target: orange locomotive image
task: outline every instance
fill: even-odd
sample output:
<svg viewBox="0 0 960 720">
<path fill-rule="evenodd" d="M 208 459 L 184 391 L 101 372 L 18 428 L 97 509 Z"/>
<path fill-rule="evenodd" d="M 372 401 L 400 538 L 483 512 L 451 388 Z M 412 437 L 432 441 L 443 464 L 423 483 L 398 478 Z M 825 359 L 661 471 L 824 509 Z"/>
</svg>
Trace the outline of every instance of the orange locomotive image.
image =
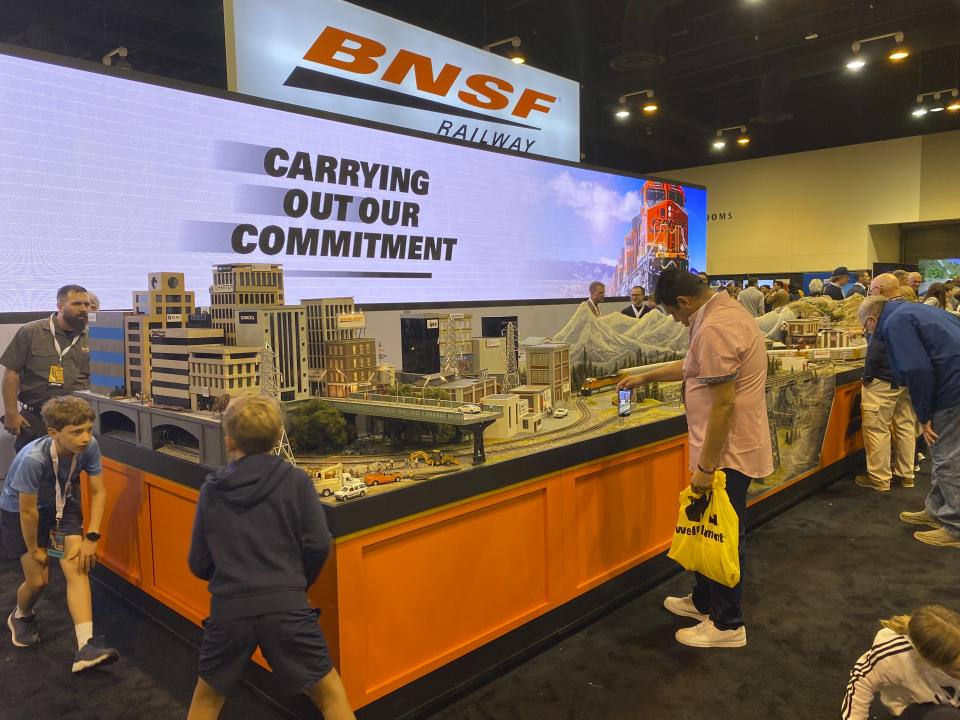
<svg viewBox="0 0 960 720">
<path fill-rule="evenodd" d="M 685 202 L 684 190 L 681 186 L 657 181 L 647 181 L 641 192 L 642 208 L 639 214 L 633 218 L 629 232 L 624 236 L 624 246 L 620 254 L 612 283 L 617 295 L 628 295 L 632 287 L 638 285 L 648 289 L 653 288 L 662 270 L 673 267 L 688 271 L 688 217 L 684 208 Z"/>
</svg>

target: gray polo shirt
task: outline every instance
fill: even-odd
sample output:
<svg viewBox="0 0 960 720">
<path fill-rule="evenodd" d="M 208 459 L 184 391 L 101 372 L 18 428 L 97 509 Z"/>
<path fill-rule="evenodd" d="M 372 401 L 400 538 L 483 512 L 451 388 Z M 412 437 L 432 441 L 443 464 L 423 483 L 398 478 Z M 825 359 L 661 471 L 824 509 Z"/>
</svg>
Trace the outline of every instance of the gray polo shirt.
<svg viewBox="0 0 960 720">
<path fill-rule="evenodd" d="M 0 364 L 20 375 L 20 384 L 18 398 L 21 403 L 39 407 L 50 398 L 89 388 L 90 381 L 88 336 L 85 328 L 76 343 L 63 357 L 64 381 L 62 387 L 54 387 L 49 384 L 50 367 L 60 363 L 50 330 L 50 318 L 44 318 L 23 325 L 0 357 Z M 59 345 L 63 351 L 71 344 L 78 333 L 64 331 L 53 319 Z"/>
<path fill-rule="evenodd" d="M 737 299 L 742 306 L 755 317 L 760 317 L 765 314 L 764 309 L 764 297 L 762 292 L 754 286 L 749 286 L 741 291 Z"/>
</svg>

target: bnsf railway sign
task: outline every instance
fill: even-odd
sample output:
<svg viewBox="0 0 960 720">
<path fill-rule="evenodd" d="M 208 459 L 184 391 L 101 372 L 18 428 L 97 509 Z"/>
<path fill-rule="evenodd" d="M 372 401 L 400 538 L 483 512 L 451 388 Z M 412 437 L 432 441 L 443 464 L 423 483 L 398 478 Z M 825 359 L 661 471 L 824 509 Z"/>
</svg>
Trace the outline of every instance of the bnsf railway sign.
<svg viewBox="0 0 960 720">
<path fill-rule="evenodd" d="M 579 88 L 577 83 L 525 66 L 517 66 L 502 57 L 337 0 L 227 0 L 224 6 L 229 49 L 232 38 L 233 56 L 228 58 L 228 87 L 240 92 L 408 128 L 484 146 L 578 161 L 579 157 Z"/>
</svg>

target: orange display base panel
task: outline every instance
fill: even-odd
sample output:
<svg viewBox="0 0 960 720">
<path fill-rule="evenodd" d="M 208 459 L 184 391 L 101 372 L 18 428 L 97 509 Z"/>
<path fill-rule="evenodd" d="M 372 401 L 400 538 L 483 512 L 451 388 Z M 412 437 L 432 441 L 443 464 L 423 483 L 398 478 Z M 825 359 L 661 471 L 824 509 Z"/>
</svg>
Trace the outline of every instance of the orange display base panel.
<svg viewBox="0 0 960 720">
<path fill-rule="evenodd" d="M 520 478 L 512 485 L 338 538 L 325 568 L 309 593 L 312 603 L 323 610 L 320 621 L 354 708 L 362 707 L 579 596 L 668 549 L 672 535 L 678 495 L 688 481 L 686 436 L 682 435 L 534 478 Z M 204 583 L 191 574 L 186 561 L 198 491 L 105 457 L 103 463 L 109 498 L 100 550 L 103 565 L 197 625 L 208 614 L 209 596 Z M 837 388 L 819 468 L 829 466 L 862 447 L 858 432 L 847 434 L 851 406 L 860 387 L 858 383 Z"/>
</svg>

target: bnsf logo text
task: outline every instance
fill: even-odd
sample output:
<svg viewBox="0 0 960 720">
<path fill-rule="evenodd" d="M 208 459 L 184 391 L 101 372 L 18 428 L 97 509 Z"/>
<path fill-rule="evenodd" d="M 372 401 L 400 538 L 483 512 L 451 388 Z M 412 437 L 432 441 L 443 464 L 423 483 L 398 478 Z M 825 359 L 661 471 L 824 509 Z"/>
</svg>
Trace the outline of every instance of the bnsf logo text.
<svg viewBox="0 0 960 720">
<path fill-rule="evenodd" d="M 532 112 L 549 113 L 558 97 L 527 88 L 519 92 L 511 83 L 501 78 L 485 74 L 471 74 L 463 77 L 463 68 L 445 62 L 435 76 L 431 58 L 401 48 L 384 68 L 379 80 L 400 86 L 412 70 L 417 90 L 447 99 L 456 88 L 455 97 L 462 103 L 487 111 L 498 111 L 511 107 L 510 114 L 518 118 L 528 118 Z M 337 28 L 328 25 L 304 56 L 305 60 L 361 75 L 373 75 L 379 72 L 384 63 L 377 60 L 385 57 L 389 51 L 385 45 L 373 39 Z M 455 88 L 458 80 L 462 83 Z"/>
</svg>

